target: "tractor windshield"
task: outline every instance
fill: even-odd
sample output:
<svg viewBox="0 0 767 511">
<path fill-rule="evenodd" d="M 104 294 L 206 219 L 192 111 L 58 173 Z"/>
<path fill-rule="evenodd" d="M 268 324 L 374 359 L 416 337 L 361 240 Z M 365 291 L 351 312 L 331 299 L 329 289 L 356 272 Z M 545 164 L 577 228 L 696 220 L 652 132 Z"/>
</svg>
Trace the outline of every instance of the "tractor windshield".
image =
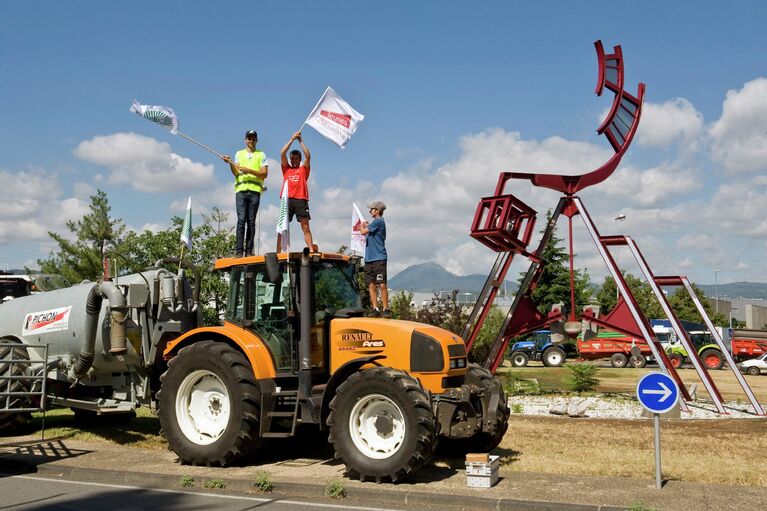
<svg viewBox="0 0 767 511">
<path fill-rule="evenodd" d="M 356 280 L 355 266 L 341 261 L 321 261 L 314 265 L 315 305 L 315 311 L 323 311 L 327 309 L 333 309 L 338 310 L 342 309 L 357 308 L 361 306 L 359 291 Z"/>
</svg>

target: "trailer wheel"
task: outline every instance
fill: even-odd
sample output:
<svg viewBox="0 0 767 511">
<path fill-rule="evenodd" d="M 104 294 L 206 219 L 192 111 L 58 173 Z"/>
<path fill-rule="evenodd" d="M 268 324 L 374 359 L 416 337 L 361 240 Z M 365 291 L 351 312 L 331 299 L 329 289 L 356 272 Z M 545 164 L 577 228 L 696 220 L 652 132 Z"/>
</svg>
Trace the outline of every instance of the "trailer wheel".
<svg viewBox="0 0 767 511">
<path fill-rule="evenodd" d="M 623 368 L 627 366 L 628 360 L 627 356 L 623 353 L 614 353 L 610 359 L 612 366 L 616 368 Z"/>
<path fill-rule="evenodd" d="M 28 362 L 21 362 L 7 363 L 11 360 L 29 360 L 27 351 L 18 342 L 19 346 L 0 346 L 0 360 L 6 363 L 0 363 L 0 385 L 0 392 L 31 392 L 29 382 L 22 379 L 11 379 L 10 377 L 24 376 L 29 366 Z M 0 414 L 0 436 L 9 436 L 21 432 L 31 419 L 31 412 L 6 412 Z M 23 396 L 10 396 L 10 400 L 6 403 L 6 398 L 2 399 L 3 408 L 22 408 L 28 405 Z M 3 342 L 16 342 L 6 339 L 2 339 Z"/>
<path fill-rule="evenodd" d="M 641 353 L 639 354 L 632 354 L 630 358 L 630 362 L 632 367 L 637 368 L 644 368 L 647 364 L 647 357 Z"/>
<path fill-rule="evenodd" d="M 483 390 L 483 394 L 489 398 L 496 394 L 498 398 L 498 403 L 496 409 L 495 428 L 493 432 L 480 432 L 468 438 L 465 444 L 466 452 L 489 452 L 498 446 L 502 440 L 508 428 L 509 411 L 508 400 L 502 386 L 488 370 L 476 364 L 469 364 L 465 380 L 465 384 L 476 386 Z"/>
<path fill-rule="evenodd" d="M 529 356 L 524 352 L 520 351 L 516 351 L 511 354 L 510 360 L 513 367 L 523 367 L 527 366 L 529 360 Z"/>
<path fill-rule="evenodd" d="M 259 446 L 259 412 L 260 396 L 257 384 L 250 365 L 242 353 L 221 342 L 201 341 L 181 349 L 169 362 L 167 371 L 161 376 L 161 388 L 158 394 L 159 404 L 159 417 L 162 431 L 171 449 L 178 455 L 181 462 L 195 465 L 226 466 L 243 460 Z"/>
<path fill-rule="evenodd" d="M 704 364 L 707 369 L 712 369 L 717 370 L 722 368 L 724 364 L 724 360 L 721 352 L 715 349 L 706 349 L 699 355 Z"/>
<path fill-rule="evenodd" d="M 750 375 L 756 376 L 760 374 L 760 368 L 755 366 L 752 366 L 747 369 L 747 373 Z"/>
<path fill-rule="evenodd" d="M 558 347 L 552 347 L 547 349 L 543 354 L 542 360 L 544 365 L 548 367 L 558 367 L 563 365 L 565 361 L 566 357 L 564 350 Z"/>
<path fill-rule="evenodd" d="M 668 353 L 667 355 L 672 367 L 675 369 L 680 367 L 683 363 L 684 359 L 680 354 L 676 353 Z"/>
<path fill-rule="evenodd" d="M 434 414 L 427 394 L 417 380 L 403 371 L 381 367 L 355 373 L 339 386 L 330 404 L 330 413 L 327 421 L 330 431 L 329 441 L 334 445 L 335 457 L 343 460 L 349 472 L 359 477 L 361 481 L 371 478 L 377 482 L 384 480 L 398 481 L 415 472 L 430 460 L 436 444 L 436 427 Z"/>
</svg>

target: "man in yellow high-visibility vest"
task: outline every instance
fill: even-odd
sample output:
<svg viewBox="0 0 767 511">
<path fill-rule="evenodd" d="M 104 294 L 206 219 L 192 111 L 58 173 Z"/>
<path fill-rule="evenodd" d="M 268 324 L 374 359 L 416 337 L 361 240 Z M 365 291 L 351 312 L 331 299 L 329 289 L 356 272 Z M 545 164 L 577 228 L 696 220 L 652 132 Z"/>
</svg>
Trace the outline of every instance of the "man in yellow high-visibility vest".
<svg viewBox="0 0 767 511">
<path fill-rule="evenodd" d="M 257 134 L 256 130 L 248 130 L 245 135 L 246 148 L 237 152 L 233 161 L 228 155 L 222 155 L 222 160 L 228 163 L 235 180 L 236 205 L 237 217 L 236 240 L 236 257 L 248 256 L 253 255 L 255 228 L 255 221 L 259 206 L 261 192 L 265 189 L 263 185 L 268 173 L 268 164 L 264 151 L 256 150 Z"/>
</svg>

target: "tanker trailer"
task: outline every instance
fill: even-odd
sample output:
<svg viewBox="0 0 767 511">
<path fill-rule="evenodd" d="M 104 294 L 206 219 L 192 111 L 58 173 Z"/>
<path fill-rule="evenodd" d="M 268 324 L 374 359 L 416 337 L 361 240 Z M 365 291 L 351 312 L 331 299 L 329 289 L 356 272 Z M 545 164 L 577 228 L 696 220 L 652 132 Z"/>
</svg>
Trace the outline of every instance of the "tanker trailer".
<svg viewBox="0 0 767 511">
<path fill-rule="evenodd" d="M 77 414 L 133 414 L 139 405 L 152 405 L 159 386 L 159 377 L 168 366 L 161 354 L 167 341 L 201 324 L 201 311 L 198 305 L 199 274 L 185 262 L 177 275 L 160 266 L 165 263 L 179 263 L 175 258 L 157 261 L 156 266 L 143 272 L 120 277 L 117 281 L 87 282 L 72 287 L 19 298 L 0 305 L 0 394 L 5 393 L 8 398 L 0 402 L 0 434 L 10 434 L 30 418 L 29 412 L 17 409 L 41 406 L 39 402 L 30 402 L 25 393 L 40 392 L 41 372 L 45 371 L 47 404 L 72 408 Z M 184 267 L 194 271 L 194 287 L 186 277 Z M 32 347 L 48 345 L 47 360 L 41 361 L 44 351 Z"/>
</svg>

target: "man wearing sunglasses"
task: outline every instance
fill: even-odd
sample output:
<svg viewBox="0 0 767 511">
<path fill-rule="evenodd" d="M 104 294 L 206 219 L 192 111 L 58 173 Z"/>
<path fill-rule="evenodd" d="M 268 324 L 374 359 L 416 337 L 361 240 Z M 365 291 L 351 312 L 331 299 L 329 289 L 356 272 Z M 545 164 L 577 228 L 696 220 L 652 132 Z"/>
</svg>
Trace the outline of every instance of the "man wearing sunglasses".
<svg viewBox="0 0 767 511">
<path fill-rule="evenodd" d="M 385 246 L 386 234 L 386 228 L 383 216 L 386 206 L 383 202 L 377 201 L 368 205 L 373 220 L 369 222 L 362 222 L 360 233 L 366 235 L 365 262 L 365 281 L 368 286 L 372 310 L 366 316 L 373 317 L 382 317 L 387 318 L 391 317 L 391 312 L 388 307 L 387 271 L 387 255 Z M 380 289 L 382 312 L 379 311 L 377 294 Z"/>
<path fill-rule="evenodd" d="M 246 148 L 237 152 L 233 161 L 228 155 L 222 155 L 222 160 L 228 163 L 235 180 L 236 207 L 237 217 L 235 257 L 249 256 L 253 255 L 255 228 L 255 221 L 259 206 L 261 193 L 264 189 L 264 182 L 268 173 L 268 164 L 264 151 L 256 150 L 257 134 L 256 130 L 248 130 L 245 135 Z"/>
</svg>

